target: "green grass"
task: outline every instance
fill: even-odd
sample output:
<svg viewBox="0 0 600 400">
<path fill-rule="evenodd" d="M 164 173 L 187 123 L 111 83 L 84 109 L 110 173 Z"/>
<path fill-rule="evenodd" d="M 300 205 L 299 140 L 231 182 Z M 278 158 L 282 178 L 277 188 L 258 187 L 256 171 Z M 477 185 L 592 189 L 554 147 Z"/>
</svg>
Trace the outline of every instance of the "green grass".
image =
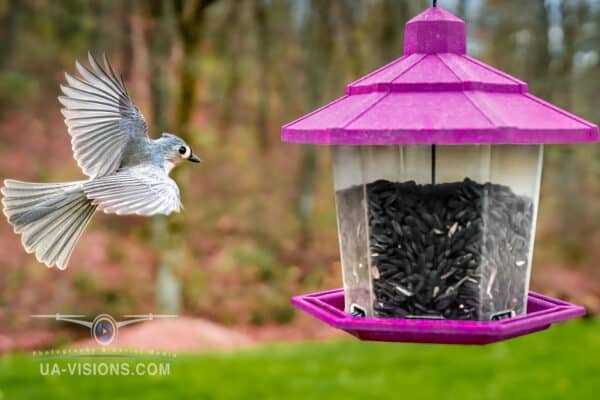
<svg viewBox="0 0 600 400">
<path fill-rule="evenodd" d="M 442 346 L 368 343 L 351 340 L 315 343 L 281 344 L 236 352 L 178 356 L 171 366 L 171 375 L 166 377 L 106 377 L 40 376 L 37 363 L 32 356 L 22 354 L 0 358 L 0 399 L 150 399 L 363 399 L 496 399 L 598 399 L 600 394 L 600 321 L 578 321 L 554 327 L 547 331 L 503 343 L 481 347 Z"/>
</svg>

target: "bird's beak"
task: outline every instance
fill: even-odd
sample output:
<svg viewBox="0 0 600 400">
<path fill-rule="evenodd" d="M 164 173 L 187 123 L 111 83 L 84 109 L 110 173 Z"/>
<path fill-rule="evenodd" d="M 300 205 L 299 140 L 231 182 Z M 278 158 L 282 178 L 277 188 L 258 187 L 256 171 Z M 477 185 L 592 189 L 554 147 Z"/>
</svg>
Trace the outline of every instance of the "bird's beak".
<svg viewBox="0 0 600 400">
<path fill-rule="evenodd" d="M 192 162 L 199 163 L 201 162 L 201 159 L 194 154 L 191 154 L 189 158 L 188 156 L 188 160 Z"/>
</svg>

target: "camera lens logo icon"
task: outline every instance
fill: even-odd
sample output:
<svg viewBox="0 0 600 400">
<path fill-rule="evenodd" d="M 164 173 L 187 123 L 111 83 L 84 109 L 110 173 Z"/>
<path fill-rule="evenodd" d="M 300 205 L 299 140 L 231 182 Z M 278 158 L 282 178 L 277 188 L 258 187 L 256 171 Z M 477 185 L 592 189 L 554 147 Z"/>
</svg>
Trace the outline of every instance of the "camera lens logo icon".
<svg viewBox="0 0 600 400">
<path fill-rule="evenodd" d="M 128 325 L 157 319 L 176 318 L 178 315 L 158 314 L 134 314 L 122 315 L 127 319 L 117 322 L 110 314 L 100 314 L 91 321 L 84 319 L 86 315 L 64 314 L 56 313 L 54 314 L 35 314 L 30 316 L 33 318 L 48 318 L 84 326 L 91 330 L 91 336 L 100 346 L 107 346 L 117 339 L 118 328 Z"/>
<path fill-rule="evenodd" d="M 117 326 L 116 322 L 113 317 L 107 314 L 102 314 L 97 316 L 94 320 L 92 324 L 92 335 L 95 340 L 99 344 L 103 346 L 107 346 L 113 342 L 117 335 Z"/>
</svg>

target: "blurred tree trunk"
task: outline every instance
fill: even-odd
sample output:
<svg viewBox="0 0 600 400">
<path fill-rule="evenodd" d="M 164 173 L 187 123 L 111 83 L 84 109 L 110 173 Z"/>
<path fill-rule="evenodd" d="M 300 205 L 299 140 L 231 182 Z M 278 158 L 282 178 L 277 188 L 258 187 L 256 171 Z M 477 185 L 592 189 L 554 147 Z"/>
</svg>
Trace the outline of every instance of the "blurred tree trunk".
<svg viewBox="0 0 600 400">
<path fill-rule="evenodd" d="M 536 94 L 542 98 L 550 99 L 552 94 L 551 84 L 548 80 L 550 71 L 551 57 L 548 37 L 550 28 L 548 10 L 545 4 L 545 0 L 536 0 L 531 3 L 534 8 L 532 30 L 532 46 L 529 59 L 527 79 L 532 80 L 536 83 Z"/>
<path fill-rule="evenodd" d="M 107 55 L 114 39 L 115 30 L 112 25 L 111 14 L 114 10 L 111 4 L 103 0 L 94 0 L 92 4 L 92 13 L 96 21 L 100 21 L 96 25 L 92 39 L 92 49 L 89 50 L 95 54 L 101 54 L 106 51 Z"/>
<path fill-rule="evenodd" d="M 515 67 L 518 63 L 511 57 L 515 54 L 515 44 L 514 35 L 517 30 L 514 19 L 512 16 L 512 4 L 501 0 L 490 0 L 484 3 L 484 8 L 481 14 L 482 23 L 487 25 L 491 35 L 491 39 L 489 40 L 490 64 L 501 70 L 514 73 Z M 520 78 L 527 80 L 529 77 L 527 71 L 524 71 Z M 493 16 L 496 17 L 492 20 L 487 16 Z"/>
<path fill-rule="evenodd" d="M 359 18 L 361 14 L 368 14 L 368 8 L 364 5 L 354 1 L 343 0 L 334 3 L 332 12 L 333 20 L 330 24 L 335 30 L 330 34 L 338 39 L 339 46 L 343 51 L 341 55 L 342 63 L 340 65 L 349 64 L 348 70 L 350 74 L 349 80 L 353 80 L 361 74 L 364 70 L 364 58 L 361 53 L 361 48 L 360 35 L 357 28 Z"/>
<path fill-rule="evenodd" d="M 257 32 L 257 52 L 256 52 L 258 64 L 258 107 L 255 127 L 260 151 L 264 153 L 268 148 L 270 144 L 269 136 L 270 94 L 271 65 L 270 54 L 270 49 L 271 45 L 268 12 L 268 6 L 265 0 L 254 0 L 253 14 Z"/>
<path fill-rule="evenodd" d="M 173 98 L 171 88 L 169 65 L 172 47 L 174 43 L 174 23 L 170 3 L 159 0 L 153 0 L 144 2 L 150 25 L 147 32 L 149 71 L 150 76 L 149 81 L 151 97 L 151 118 L 153 129 L 156 133 L 168 131 L 171 121 L 169 121 L 169 111 Z M 181 285 L 177 276 L 177 255 L 172 252 L 178 250 L 169 231 L 169 217 L 161 216 L 155 216 L 152 220 L 152 240 L 159 254 L 159 262 L 155 288 L 156 303 L 160 313 L 178 314 L 182 307 Z"/>
<path fill-rule="evenodd" d="M 174 43 L 174 38 L 172 14 L 168 2 L 164 2 L 160 0 L 145 1 L 145 3 L 151 16 L 150 27 L 147 35 L 149 63 L 151 101 L 152 111 L 152 119 L 153 127 L 156 132 L 167 132 L 171 122 L 168 117 L 172 96 L 170 73 L 169 65 L 171 57 L 171 50 Z"/>
<path fill-rule="evenodd" d="M 131 77 L 133 62 L 132 34 L 131 19 L 133 12 L 133 2 L 129 1 L 123 1 L 121 5 L 119 18 L 122 31 L 122 34 L 120 38 L 120 51 L 121 55 L 120 60 L 120 66 L 121 74 L 127 82 Z"/>
<path fill-rule="evenodd" d="M 174 0 L 175 16 L 180 41 L 183 53 L 179 81 L 178 100 L 175 121 L 175 126 L 177 133 L 187 140 L 190 138 L 190 131 L 189 126 L 195 101 L 197 96 L 197 83 L 198 79 L 197 64 L 197 51 L 203 39 L 203 27 L 207 9 L 218 0 Z"/>
<path fill-rule="evenodd" d="M 307 20 L 304 27 L 305 49 L 305 57 L 304 64 L 306 80 L 305 97 L 306 111 L 312 110 L 319 106 L 324 94 L 328 93 L 327 89 L 332 83 L 329 79 L 332 57 L 334 46 L 332 33 L 329 28 L 332 15 L 332 7 L 333 3 L 313 0 L 309 2 Z M 314 209 L 314 201 L 316 186 L 316 179 L 318 171 L 318 161 L 315 146 L 302 146 L 302 154 L 298 171 L 297 184 L 298 190 L 295 203 L 295 212 L 300 224 L 300 234 L 299 245 L 300 249 L 305 249 L 311 242 L 311 216 Z"/>
<path fill-rule="evenodd" d="M 225 56 L 227 60 L 223 101 L 223 106 L 219 123 L 219 138 L 221 146 L 227 144 L 230 136 L 229 131 L 230 126 L 239 115 L 238 102 L 239 104 L 239 89 L 241 81 L 240 64 L 239 59 L 242 48 L 242 34 L 237 30 L 229 29 L 233 26 L 237 26 L 241 23 L 240 18 L 240 11 L 242 8 L 236 1 L 230 1 L 226 17 L 215 39 L 217 51 Z"/>
<path fill-rule="evenodd" d="M 290 78 L 290 74 L 302 75 L 302 65 L 297 61 L 303 56 L 296 51 L 288 44 L 299 42 L 298 31 L 293 23 L 289 23 L 294 19 L 294 0 L 282 0 L 274 4 L 276 18 L 272 21 L 272 31 L 277 33 L 278 40 L 274 41 L 273 46 L 273 57 L 277 60 L 283 59 L 286 62 L 277 62 L 272 64 L 273 84 L 273 93 L 281 114 L 280 121 L 287 121 L 297 116 L 297 104 L 302 101 L 301 96 L 297 96 L 297 81 Z"/>
<path fill-rule="evenodd" d="M 379 37 L 379 43 L 381 51 L 382 64 L 389 62 L 401 56 L 403 47 L 403 40 L 404 27 L 403 22 L 408 21 L 409 17 L 409 7 L 408 2 L 393 0 L 382 0 L 381 25 L 381 29 Z"/>
<path fill-rule="evenodd" d="M 174 32 L 179 39 L 183 51 L 178 86 L 178 97 L 175 120 L 171 122 L 175 128 L 175 133 L 189 143 L 193 143 L 189 126 L 197 94 L 196 87 L 198 76 L 195 63 L 197 50 L 201 43 L 204 17 L 206 9 L 217 0 L 176 0 L 171 3 L 157 0 L 153 3 L 149 3 L 156 27 L 150 46 L 151 57 L 154 61 L 151 75 L 153 99 L 153 115 L 156 128 L 163 128 L 168 124 L 167 115 L 172 98 L 169 94 L 168 67 Z M 173 214 L 167 218 L 157 217 L 152 231 L 159 251 L 159 269 L 157 277 L 157 301 L 161 312 L 178 313 L 182 306 L 181 284 L 178 278 L 177 269 L 186 262 L 187 247 L 185 240 L 185 225 L 181 214 Z M 174 177 L 178 183 L 182 200 L 190 180 L 186 168 L 173 170 Z"/>
<path fill-rule="evenodd" d="M 580 223 L 585 219 L 586 207 L 582 197 L 577 194 L 582 192 L 581 184 L 582 176 L 577 167 L 576 151 L 573 145 L 562 145 L 560 149 L 560 166 L 559 171 L 560 181 L 558 186 L 561 190 L 561 218 L 560 235 L 563 239 L 561 243 L 564 253 L 570 261 L 578 261 L 582 253 L 585 240 L 581 240 L 586 236 L 585 224 Z M 562 1 L 561 8 L 564 38 L 563 43 L 564 51 L 560 61 L 556 78 L 560 83 L 557 88 L 558 92 L 554 94 L 554 98 L 560 97 L 560 105 L 569 110 L 573 105 L 573 94 L 574 72 L 573 68 L 580 25 L 585 19 L 587 8 L 583 2 L 577 3 Z"/>
<path fill-rule="evenodd" d="M 22 22 L 23 9 L 25 6 L 24 2 L 18 2 L 14 1 L 4 5 L 0 12 L 0 74 L 6 69 L 10 69 L 14 64 L 14 57 L 18 47 L 18 39 Z M 0 290 L 3 295 L 2 302 L 8 298 L 13 299 L 10 295 L 10 280 L 12 276 L 17 277 L 18 281 L 23 281 L 26 275 L 25 271 L 17 270 L 16 272 L 6 271 L 3 272 L 3 278 L 0 282 Z M 62 274 L 58 278 L 58 282 L 55 282 L 57 290 L 52 298 L 50 306 L 62 305 L 62 299 L 61 294 L 68 293 L 68 284 L 66 274 Z M 2 307 L 3 311 L 0 315 L 0 319 L 4 321 L 14 322 L 19 318 L 21 314 L 18 307 Z M 11 102 L 4 99 L 4 93 L 0 93 L 0 118 L 4 118 L 9 113 Z M 0 145 L 3 144 L 1 138 L 0 139 Z"/>
<path fill-rule="evenodd" d="M 0 69 L 8 67 L 14 59 L 14 51 L 18 42 L 19 27 L 20 27 L 22 13 L 25 6 L 24 2 L 10 2 L 9 6 L 5 6 L 3 12 L 0 16 Z"/>
<path fill-rule="evenodd" d="M 466 20 L 467 16 L 467 5 L 468 0 L 458 0 L 457 9 L 457 16 L 462 19 L 465 20 Z"/>
</svg>

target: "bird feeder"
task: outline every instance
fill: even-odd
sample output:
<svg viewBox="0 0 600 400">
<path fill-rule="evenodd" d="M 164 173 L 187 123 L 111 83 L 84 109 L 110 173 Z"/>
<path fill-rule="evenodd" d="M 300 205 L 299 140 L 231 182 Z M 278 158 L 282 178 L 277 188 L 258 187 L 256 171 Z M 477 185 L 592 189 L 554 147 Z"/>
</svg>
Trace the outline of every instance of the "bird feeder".
<svg viewBox="0 0 600 400">
<path fill-rule="evenodd" d="M 406 23 L 404 56 L 348 85 L 345 96 L 283 127 L 282 139 L 289 142 L 332 146 L 338 229 L 344 292 L 329 292 L 294 298 L 293 303 L 329 323 L 365 339 L 457 343 L 486 343 L 548 327 L 550 323 L 582 314 L 584 309 L 537 295 L 528 296 L 539 197 L 544 143 L 597 142 L 598 127 L 529 94 L 527 84 L 466 55 L 465 22 L 440 7 L 433 7 Z M 517 321 L 518 325 L 507 325 L 506 319 Z"/>
</svg>

